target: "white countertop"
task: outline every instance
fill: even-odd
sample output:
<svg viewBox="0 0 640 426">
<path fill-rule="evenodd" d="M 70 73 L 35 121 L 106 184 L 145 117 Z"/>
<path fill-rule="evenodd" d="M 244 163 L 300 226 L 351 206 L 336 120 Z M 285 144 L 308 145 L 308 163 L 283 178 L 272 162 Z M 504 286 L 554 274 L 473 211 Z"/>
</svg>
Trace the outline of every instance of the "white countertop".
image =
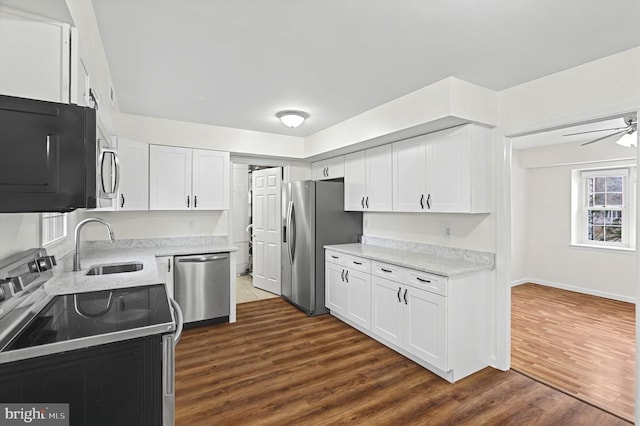
<svg viewBox="0 0 640 426">
<path fill-rule="evenodd" d="M 73 253 L 65 256 L 54 270 L 54 277 L 47 282 L 44 287 L 47 293 L 53 295 L 86 292 L 128 287 L 156 284 L 161 282 L 157 269 L 156 256 L 163 256 L 229 252 L 238 251 L 237 247 L 226 244 L 209 244 L 207 245 L 150 247 L 144 248 L 121 248 L 81 251 L 81 271 L 72 272 L 72 265 Z M 143 269 L 139 271 L 102 275 L 87 276 L 87 271 L 92 267 L 97 265 L 138 262 L 143 263 Z"/>
<path fill-rule="evenodd" d="M 392 264 L 447 277 L 462 275 L 493 269 L 493 265 L 484 263 L 476 262 L 460 258 L 452 258 L 423 253 L 384 247 L 380 246 L 356 243 L 349 244 L 328 245 L 324 248 L 343 253 Z"/>
</svg>

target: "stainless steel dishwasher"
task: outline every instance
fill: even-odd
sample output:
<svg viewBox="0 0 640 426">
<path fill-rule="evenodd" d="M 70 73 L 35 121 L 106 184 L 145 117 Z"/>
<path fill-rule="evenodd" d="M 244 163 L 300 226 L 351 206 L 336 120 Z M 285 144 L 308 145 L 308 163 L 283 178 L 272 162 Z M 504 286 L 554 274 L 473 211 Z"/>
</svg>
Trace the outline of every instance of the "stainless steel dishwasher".
<svg viewBox="0 0 640 426">
<path fill-rule="evenodd" d="M 210 254 L 179 256 L 175 256 L 174 285 L 175 299 L 183 310 L 185 328 L 221 322 L 228 322 L 230 310 L 230 258 L 229 253 Z"/>
</svg>

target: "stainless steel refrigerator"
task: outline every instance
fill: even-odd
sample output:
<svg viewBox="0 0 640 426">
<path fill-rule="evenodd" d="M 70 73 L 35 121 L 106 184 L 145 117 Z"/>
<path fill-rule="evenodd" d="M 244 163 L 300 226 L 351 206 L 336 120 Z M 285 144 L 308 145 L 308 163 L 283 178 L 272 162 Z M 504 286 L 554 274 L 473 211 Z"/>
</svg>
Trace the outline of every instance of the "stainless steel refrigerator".
<svg viewBox="0 0 640 426">
<path fill-rule="evenodd" d="M 343 183 L 338 181 L 299 181 L 283 185 L 282 203 L 283 216 L 282 220 L 283 232 L 281 281 L 282 285 L 282 296 L 287 300 L 311 316 L 328 313 L 325 303 L 325 256 L 324 245 L 358 242 L 362 233 L 362 212 L 344 212 L 344 194 Z"/>
</svg>

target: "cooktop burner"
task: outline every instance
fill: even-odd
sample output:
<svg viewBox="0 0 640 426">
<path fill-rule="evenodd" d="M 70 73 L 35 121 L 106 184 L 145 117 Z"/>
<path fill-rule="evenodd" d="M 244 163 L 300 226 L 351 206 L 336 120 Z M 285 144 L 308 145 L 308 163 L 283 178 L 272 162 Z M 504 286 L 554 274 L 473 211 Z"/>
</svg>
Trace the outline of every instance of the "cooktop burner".
<svg viewBox="0 0 640 426">
<path fill-rule="evenodd" d="M 164 285 L 159 284 L 149 286 L 124 288 L 102 291 L 55 296 L 39 313 L 9 344 L 4 350 L 8 351 L 98 335 L 171 322 L 172 318 L 167 301 L 167 297 Z"/>
</svg>

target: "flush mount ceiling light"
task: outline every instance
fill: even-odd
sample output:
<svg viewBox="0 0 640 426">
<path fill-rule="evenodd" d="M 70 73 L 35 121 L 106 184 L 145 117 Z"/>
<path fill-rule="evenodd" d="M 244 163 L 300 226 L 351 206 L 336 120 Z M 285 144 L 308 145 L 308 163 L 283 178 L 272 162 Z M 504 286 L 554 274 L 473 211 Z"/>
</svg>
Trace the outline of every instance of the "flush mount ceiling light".
<svg viewBox="0 0 640 426">
<path fill-rule="evenodd" d="M 283 111 L 279 111 L 276 115 L 281 121 L 284 125 L 291 128 L 295 128 L 299 126 L 303 123 L 305 119 L 309 118 L 309 114 L 305 112 L 296 110 L 285 110 Z"/>
<path fill-rule="evenodd" d="M 635 130 L 629 130 L 621 137 L 615 142 L 619 145 L 626 147 L 633 147 L 637 146 L 637 134 L 636 136 L 637 131 Z"/>
</svg>

